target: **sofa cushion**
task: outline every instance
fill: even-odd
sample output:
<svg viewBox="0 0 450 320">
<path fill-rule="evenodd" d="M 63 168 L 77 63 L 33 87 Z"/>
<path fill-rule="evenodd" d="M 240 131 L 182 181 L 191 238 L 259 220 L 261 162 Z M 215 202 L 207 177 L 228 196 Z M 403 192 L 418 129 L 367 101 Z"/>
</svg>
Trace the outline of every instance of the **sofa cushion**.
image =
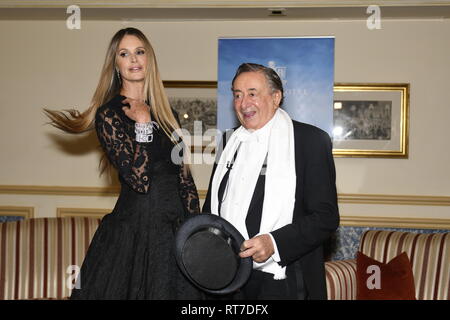
<svg viewBox="0 0 450 320">
<path fill-rule="evenodd" d="M 380 262 L 386 263 L 405 251 L 411 263 L 414 276 L 416 293 L 415 295 L 418 300 L 450 300 L 450 238 L 449 233 L 418 233 L 380 230 L 371 230 L 364 233 L 361 239 L 359 250 L 366 255 Z"/>
<path fill-rule="evenodd" d="M 373 259 L 358 251 L 357 256 L 356 278 L 357 290 L 357 300 L 415 300 L 415 292 L 414 279 L 410 262 L 405 252 L 402 253 L 386 264 Z"/>
</svg>

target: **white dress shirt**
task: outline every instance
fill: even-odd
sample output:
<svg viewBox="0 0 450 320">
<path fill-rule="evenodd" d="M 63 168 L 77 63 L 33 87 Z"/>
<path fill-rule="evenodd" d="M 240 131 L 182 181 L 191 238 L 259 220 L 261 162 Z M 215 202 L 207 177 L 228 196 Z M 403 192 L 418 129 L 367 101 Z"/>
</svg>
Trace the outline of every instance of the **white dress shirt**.
<svg viewBox="0 0 450 320">
<path fill-rule="evenodd" d="M 246 240 L 249 239 L 248 233 L 245 224 L 246 216 L 242 215 L 236 217 L 235 212 L 247 212 L 255 189 L 249 188 L 242 188 L 242 186 L 249 185 L 256 185 L 256 181 L 250 181 L 260 175 L 251 174 L 256 170 L 260 172 L 267 153 L 270 133 L 273 122 L 273 117 L 265 126 L 255 131 L 245 130 L 238 153 L 230 173 L 228 183 L 224 193 L 221 209 L 221 214 L 239 230 Z M 272 240 L 275 252 L 268 260 L 272 259 L 274 263 L 279 262 L 280 258 L 276 243 L 272 235 L 268 233 Z M 254 263 L 252 268 L 257 269 L 262 268 L 261 264 Z M 240 185 L 240 188 L 235 188 L 236 183 Z"/>
</svg>

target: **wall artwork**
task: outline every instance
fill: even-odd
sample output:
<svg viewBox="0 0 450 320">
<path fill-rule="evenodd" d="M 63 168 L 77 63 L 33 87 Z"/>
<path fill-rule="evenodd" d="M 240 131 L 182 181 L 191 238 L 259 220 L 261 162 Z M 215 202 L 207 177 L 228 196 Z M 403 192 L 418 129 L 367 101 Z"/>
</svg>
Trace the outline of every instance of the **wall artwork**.
<svg viewBox="0 0 450 320">
<path fill-rule="evenodd" d="M 408 158 L 409 84 L 335 84 L 334 89 L 333 120 L 333 155 L 341 157 L 389 157 Z"/>
<path fill-rule="evenodd" d="M 172 108 L 177 112 L 181 125 L 185 132 L 190 138 L 190 144 L 192 152 L 202 151 L 211 144 L 212 144 L 217 132 L 217 105 L 216 94 L 217 82 L 213 81 L 163 81 Z"/>
</svg>

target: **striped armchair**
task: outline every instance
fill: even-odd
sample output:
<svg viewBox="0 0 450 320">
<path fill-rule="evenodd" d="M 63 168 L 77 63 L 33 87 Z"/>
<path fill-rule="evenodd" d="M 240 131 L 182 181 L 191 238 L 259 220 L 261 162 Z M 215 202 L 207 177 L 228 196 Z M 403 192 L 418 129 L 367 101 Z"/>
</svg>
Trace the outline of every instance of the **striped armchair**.
<svg viewBox="0 0 450 320">
<path fill-rule="evenodd" d="M 431 234 L 392 231 L 370 230 L 362 234 L 359 247 L 360 251 L 378 261 L 386 263 L 401 253 L 406 252 L 411 262 L 412 266 L 415 284 L 416 298 L 420 300 L 450 300 L 450 233 L 429 233 Z M 356 300 L 356 259 L 326 262 L 326 277 L 328 300 Z"/>
<path fill-rule="evenodd" d="M 70 296 L 72 280 L 75 276 L 76 265 L 80 268 L 92 237 L 98 226 L 101 219 L 87 218 L 37 218 L 11 222 L 0 223 L 0 299 L 63 299 Z"/>
</svg>

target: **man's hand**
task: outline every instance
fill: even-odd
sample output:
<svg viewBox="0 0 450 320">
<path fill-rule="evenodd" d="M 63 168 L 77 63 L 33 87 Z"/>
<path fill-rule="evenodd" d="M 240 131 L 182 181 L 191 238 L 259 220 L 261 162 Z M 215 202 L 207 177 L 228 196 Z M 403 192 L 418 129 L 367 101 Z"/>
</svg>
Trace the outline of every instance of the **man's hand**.
<svg viewBox="0 0 450 320">
<path fill-rule="evenodd" d="M 271 238 L 268 234 L 264 234 L 255 237 L 251 239 L 244 241 L 241 246 L 241 253 L 238 255 L 242 258 L 250 257 L 251 256 L 254 261 L 260 263 L 264 262 L 270 257 L 274 254 L 274 246 Z"/>
</svg>

